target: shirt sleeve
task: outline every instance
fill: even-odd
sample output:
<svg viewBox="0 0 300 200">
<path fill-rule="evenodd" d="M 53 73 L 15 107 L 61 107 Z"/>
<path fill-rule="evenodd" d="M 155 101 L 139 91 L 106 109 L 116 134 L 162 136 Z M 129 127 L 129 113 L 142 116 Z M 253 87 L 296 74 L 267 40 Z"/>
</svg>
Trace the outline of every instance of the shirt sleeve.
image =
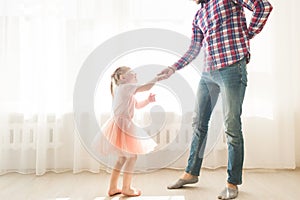
<svg viewBox="0 0 300 200">
<path fill-rule="evenodd" d="M 126 90 L 126 93 L 130 96 L 134 95 L 137 89 L 140 85 L 136 84 L 131 84 L 131 83 L 129 84 L 121 84 L 123 88 L 122 88 L 125 92 Z"/>
<path fill-rule="evenodd" d="M 260 32 L 263 28 L 273 8 L 271 4 L 266 0 L 234 0 L 236 1 L 244 7 L 248 9 L 253 12 L 248 29 L 248 39 L 251 39 Z"/>
<path fill-rule="evenodd" d="M 171 66 L 175 66 L 177 70 L 183 68 L 196 58 L 200 51 L 202 44 L 203 38 L 203 34 L 199 27 L 198 27 L 197 23 L 198 11 L 193 21 L 193 25 L 192 32 L 193 30 L 191 41 L 191 43 L 187 52 L 175 63 Z"/>
</svg>

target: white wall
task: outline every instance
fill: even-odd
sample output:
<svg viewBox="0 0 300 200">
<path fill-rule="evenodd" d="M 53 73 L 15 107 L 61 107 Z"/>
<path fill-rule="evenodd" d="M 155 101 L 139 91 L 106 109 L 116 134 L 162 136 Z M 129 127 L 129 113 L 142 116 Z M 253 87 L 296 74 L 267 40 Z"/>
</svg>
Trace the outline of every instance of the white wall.
<svg viewBox="0 0 300 200">
<path fill-rule="evenodd" d="M 300 167 L 300 126 L 299 123 L 297 128 L 296 126 L 296 130 L 297 130 L 295 139 L 296 141 L 296 166 L 299 167 Z M 298 123 L 300 120 L 300 113 L 297 118 Z"/>
<path fill-rule="evenodd" d="M 300 31 L 299 22 L 298 20 L 300 16 L 300 11 L 299 13 L 298 9 L 300 5 L 300 1 L 292 0 L 288 3 L 290 3 L 290 10 L 293 14 L 291 16 L 292 24 L 295 24 L 292 29 L 292 33 L 291 35 L 293 38 L 293 42 L 291 45 L 291 55 L 293 62 L 293 67 L 292 74 L 293 72 L 295 78 L 299 80 L 300 70 L 299 64 L 300 44 L 300 40 L 299 35 Z M 296 166 L 300 168 L 300 100 L 299 102 L 300 96 L 300 92 L 299 88 L 297 88 L 292 92 L 294 93 L 295 111 L 295 146 Z"/>
</svg>

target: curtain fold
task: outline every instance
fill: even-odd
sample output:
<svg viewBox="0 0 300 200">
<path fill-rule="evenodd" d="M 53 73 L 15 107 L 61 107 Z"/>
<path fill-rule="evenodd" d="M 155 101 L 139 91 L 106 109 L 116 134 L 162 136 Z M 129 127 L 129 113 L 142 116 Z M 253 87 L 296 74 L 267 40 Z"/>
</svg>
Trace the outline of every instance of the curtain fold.
<svg viewBox="0 0 300 200">
<path fill-rule="evenodd" d="M 19 1 L 0 0 L 0 174 L 11 172 L 43 174 L 48 171 L 60 172 L 71 170 L 75 173 L 85 170 L 97 173 L 105 167 L 95 160 L 95 156 L 91 156 L 82 145 L 76 131 L 72 112 L 73 91 L 77 75 L 84 60 L 100 44 L 113 36 L 125 31 L 147 27 L 153 27 L 170 29 L 190 37 L 192 20 L 197 7 L 193 2 L 184 0 L 176 1 L 154 1 L 150 2 L 142 0 L 107 0 Z M 298 1 L 289 0 L 284 2 L 272 1 L 274 9 L 263 31 L 251 41 L 252 58 L 248 68 L 249 81 L 243 109 L 243 128 L 245 140 L 245 168 L 286 168 L 293 169 L 299 161 L 299 141 L 300 92 L 298 87 L 300 71 L 298 58 L 300 51 L 299 27 L 297 21 L 299 14 L 296 8 L 300 6 Z M 222 130 L 214 128 L 222 123 L 218 117 L 221 111 L 217 106 L 215 117 L 210 125 L 211 136 L 215 142 L 207 149 L 204 167 L 215 168 L 227 165 L 226 139 Z M 169 167 L 184 168 L 186 164 L 188 151 Z M 189 130 L 187 138 L 192 136 L 191 121 L 186 124 Z M 107 115 L 106 111 L 100 110 L 96 112 L 101 116 Z M 173 7 L 171 14 L 166 15 L 166 8 Z M 198 82 L 192 83 L 191 88 L 196 89 Z M 163 58 L 154 62 L 166 63 Z M 143 122 L 143 118 L 141 114 L 138 119 Z M 108 96 L 106 102 L 111 100 Z M 158 9 L 157 12 L 149 12 Z M 143 62 L 137 59 L 137 63 Z M 149 120 L 146 116 L 144 120 Z"/>
</svg>

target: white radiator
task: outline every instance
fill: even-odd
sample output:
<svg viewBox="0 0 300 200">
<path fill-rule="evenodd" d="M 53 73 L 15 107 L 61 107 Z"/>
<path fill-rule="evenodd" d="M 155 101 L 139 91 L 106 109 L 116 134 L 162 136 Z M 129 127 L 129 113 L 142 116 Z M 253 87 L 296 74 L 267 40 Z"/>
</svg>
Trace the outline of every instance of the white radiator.
<svg viewBox="0 0 300 200">
<path fill-rule="evenodd" d="M 58 122 L 55 115 L 48 115 L 43 122 L 38 122 L 38 117 L 34 116 L 29 119 L 24 120 L 24 115 L 20 114 L 10 114 L 7 124 L 3 125 L 1 129 L 1 138 L 2 148 L 7 149 L 12 149 L 16 150 L 21 149 L 35 149 L 37 144 L 37 140 L 39 139 L 39 134 L 43 134 L 43 143 L 49 148 L 55 147 L 61 143 L 58 140 L 57 128 L 58 126 L 57 124 Z"/>
<path fill-rule="evenodd" d="M 74 140 L 70 138 L 73 134 L 74 126 L 66 130 L 65 127 L 70 125 L 63 124 L 62 120 L 51 114 L 46 116 L 42 120 L 35 116 L 26 120 L 22 114 L 11 114 L 7 123 L 1 126 L 1 147 L 5 149 L 35 149 L 38 143 L 41 143 L 48 148 L 55 148 Z M 144 127 L 145 131 L 155 140 L 159 148 L 174 142 L 184 147 L 188 143 L 190 143 L 193 134 L 192 127 L 192 118 L 191 113 L 188 113 L 180 119 L 173 113 L 167 113 L 164 124 L 162 125 L 154 121 L 150 127 Z M 209 131 L 213 132 L 218 134 L 222 129 L 212 126 Z M 101 119 L 104 123 L 107 119 L 107 115 Z M 67 133 L 67 131 L 71 132 L 73 133 Z M 60 130 L 64 128 L 64 131 Z"/>
</svg>

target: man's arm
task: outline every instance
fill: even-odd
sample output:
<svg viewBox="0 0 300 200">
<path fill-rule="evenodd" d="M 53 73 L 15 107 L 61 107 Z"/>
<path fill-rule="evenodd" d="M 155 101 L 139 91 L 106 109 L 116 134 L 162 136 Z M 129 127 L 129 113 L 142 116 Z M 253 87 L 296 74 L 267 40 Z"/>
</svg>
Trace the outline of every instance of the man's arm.
<svg viewBox="0 0 300 200">
<path fill-rule="evenodd" d="M 202 32 L 196 23 L 198 15 L 198 11 L 193 21 L 193 23 L 191 43 L 188 50 L 177 62 L 161 71 L 161 72 L 157 75 L 162 77 L 162 80 L 165 79 L 169 78 L 171 75 L 175 73 L 175 71 L 180 69 L 184 67 L 190 63 L 190 62 L 196 58 L 199 53 L 202 46 L 202 42 L 204 37 Z"/>
<path fill-rule="evenodd" d="M 191 43 L 187 52 L 175 63 L 171 66 L 174 69 L 180 69 L 186 66 L 187 65 L 196 58 L 200 51 L 202 45 L 203 35 L 202 31 L 199 28 L 195 23 L 194 21 L 193 24 L 193 29 L 192 27 L 193 32 L 191 40 Z"/>
<path fill-rule="evenodd" d="M 248 28 L 248 39 L 251 39 L 260 32 L 263 28 L 273 8 L 271 4 L 266 0 L 235 0 L 235 1 L 248 9 L 253 12 L 249 27 Z"/>
</svg>

